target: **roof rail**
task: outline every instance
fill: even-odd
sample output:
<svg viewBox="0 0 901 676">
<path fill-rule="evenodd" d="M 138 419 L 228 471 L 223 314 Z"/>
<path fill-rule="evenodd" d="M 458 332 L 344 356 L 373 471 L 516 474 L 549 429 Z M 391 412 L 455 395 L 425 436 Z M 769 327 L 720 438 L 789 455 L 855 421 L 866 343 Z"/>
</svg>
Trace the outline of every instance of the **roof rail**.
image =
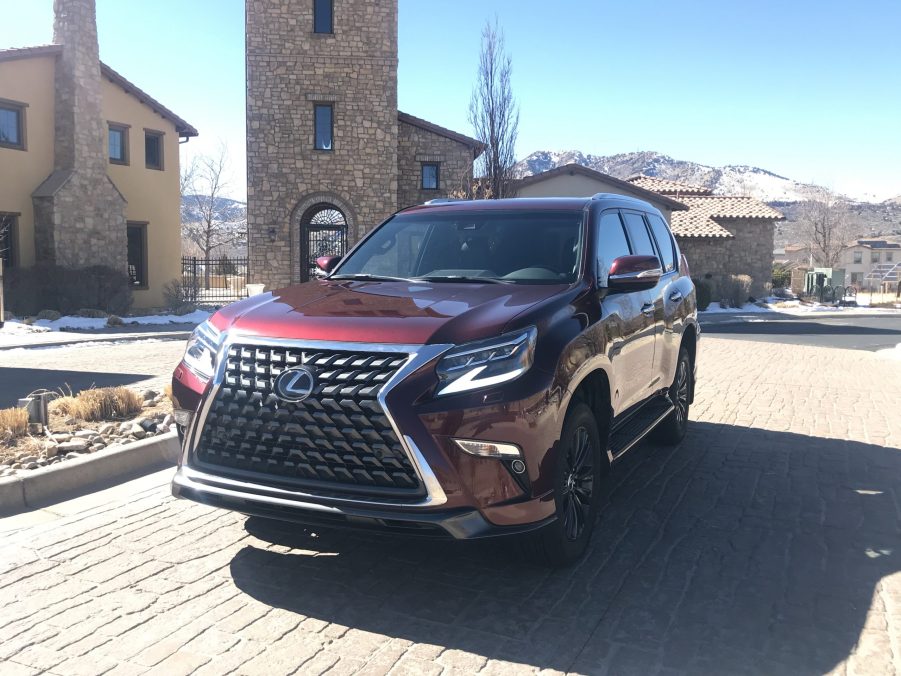
<svg viewBox="0 0 901 676">
<path fill-rule="evenodd" d="M 638 198 L 633 196 L 620 194 L 616 193 L 605 193 L 601 192 L 593 195 L 591 198 L 592 201 L 609 198 L 624 199 L 635 201 L 643 201 Z"/>
<path fill-rule="evenodd" d="M 437 198 L 427 201 L 422 204 L 429 205 L 467 201 L 459 198 L 442 197 L 444 198 Z"/>
</svg>

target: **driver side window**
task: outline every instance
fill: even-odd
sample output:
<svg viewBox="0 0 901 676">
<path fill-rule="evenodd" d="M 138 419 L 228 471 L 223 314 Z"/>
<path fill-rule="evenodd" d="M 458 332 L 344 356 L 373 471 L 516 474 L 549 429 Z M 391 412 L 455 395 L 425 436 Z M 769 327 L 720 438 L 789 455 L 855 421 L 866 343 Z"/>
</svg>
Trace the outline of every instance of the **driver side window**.
<svg viewBox="0 0 901 676">
<path fill-rule="evenodd" d="M 598 228 L 598 245 L 597 258 L 599 266 L 598 275 L 599 286 L 606 286 L 608 273 L 613 262 L 618 257 L 630 255 L 630 248 L 623 229 L 623 225 L 618 212 L 605 212 L 601 217 Z"/>
</svg>

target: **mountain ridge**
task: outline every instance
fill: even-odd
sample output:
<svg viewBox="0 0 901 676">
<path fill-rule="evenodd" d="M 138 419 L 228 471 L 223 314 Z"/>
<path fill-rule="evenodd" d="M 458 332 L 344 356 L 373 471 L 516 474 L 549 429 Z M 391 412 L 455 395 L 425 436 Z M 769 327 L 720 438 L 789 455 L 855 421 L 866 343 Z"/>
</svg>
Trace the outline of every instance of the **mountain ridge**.
<svg viewBox="0 0 901 676">
<path fill-rule="evenodd" d="M 624 180 L 632 176 L 640 174 L 707 187 L 716 194 L 743 195 L 757 198 L 765 202 L 796 202 L 803 201 L 824 188 L 810 184 L 806 184 L 758 167 L 737 164 L 717 167 L 684 160 L 678 160 L 664 154 L 653 151 L 640 151 L 603 156 L 587 154 L 577 150 L 555 151 L 539 150 L 518 162 L 514 169 L 514 175 L 519 179 L 572 163 L 578 164 Z"/>
</svg>

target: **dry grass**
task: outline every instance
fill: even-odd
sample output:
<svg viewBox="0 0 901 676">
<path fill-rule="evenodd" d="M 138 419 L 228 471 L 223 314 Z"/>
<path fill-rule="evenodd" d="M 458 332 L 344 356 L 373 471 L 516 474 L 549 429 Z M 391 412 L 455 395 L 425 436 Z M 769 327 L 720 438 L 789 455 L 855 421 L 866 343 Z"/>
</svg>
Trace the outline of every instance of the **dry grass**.
<svg viewBox="0 0 901 676">
<path fill-rule="evenodd" d="M 26 435 L 28 428 L 28 413 L 26 409 L 22 408 L 8 408 L 6 409 L 0 409 L 0 437 L 15 438 Z"/>
<path fill-rule="evenodd" d="M 74 396 L 70 395 L 61 397 L 53 401 L 50 405 L 51 410 L 57 411 L 63 415 L 86 421 L 94 421 L 124 419 L 134 416 L 142 410 L 143 404 L 143 399 L 138 393 L 126 387 L 111 387 L 85 390 Z"/>
</svg>

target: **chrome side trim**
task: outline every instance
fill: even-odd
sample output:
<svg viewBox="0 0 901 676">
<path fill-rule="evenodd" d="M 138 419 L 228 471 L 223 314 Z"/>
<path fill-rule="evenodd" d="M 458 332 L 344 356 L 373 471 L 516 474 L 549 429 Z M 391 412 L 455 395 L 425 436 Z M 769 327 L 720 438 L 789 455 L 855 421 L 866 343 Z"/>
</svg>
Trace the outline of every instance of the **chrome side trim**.
<svg viewBox="0 0 901 676">
<path fill-rule="evenodd" d="M 293 498 L 293 504 L 311 499 L 337 503 L 394 507 L 399 506 L 421 508 L 441 506 L 447 502 L 447 497 L 436 477 L 419 449 L 410 437 L 402 433 L 386 403 L 387 394 L 406 377 L 453 347 L 449 344 L 433 345 L 404 345 L 396 344 L 304 340 L 269 338 L 227 331 L 216 358 L 215 375 L 204 396 L 199 413 L 195 415 L 183 445 L 181 473 L 188 477 L 208 477 L 218 483 L 252 491 L 255 486 L 260 490 L 284 494 L 289 501 Z M 377 398 L 392 428 L 414 467 L 426 491 L 426 497 L 414 502 L 386 501 L 382 500 L 338 497 L 278 489 L 263 485 L 232 480 L 191 469 L 189 462 L 192 453 L 197 447 L 212 404 L 224 380 L 229 348 L 235 343 L 262 347 L 269 346 L 331 350 L 397 353 L 408 353 L 408 360 L 381 389 Z M 207 484 L 193 484 L 193 489 L 208 490 Z M 257 498 L 253 492 L 231 496 Z"/>
</svg>

